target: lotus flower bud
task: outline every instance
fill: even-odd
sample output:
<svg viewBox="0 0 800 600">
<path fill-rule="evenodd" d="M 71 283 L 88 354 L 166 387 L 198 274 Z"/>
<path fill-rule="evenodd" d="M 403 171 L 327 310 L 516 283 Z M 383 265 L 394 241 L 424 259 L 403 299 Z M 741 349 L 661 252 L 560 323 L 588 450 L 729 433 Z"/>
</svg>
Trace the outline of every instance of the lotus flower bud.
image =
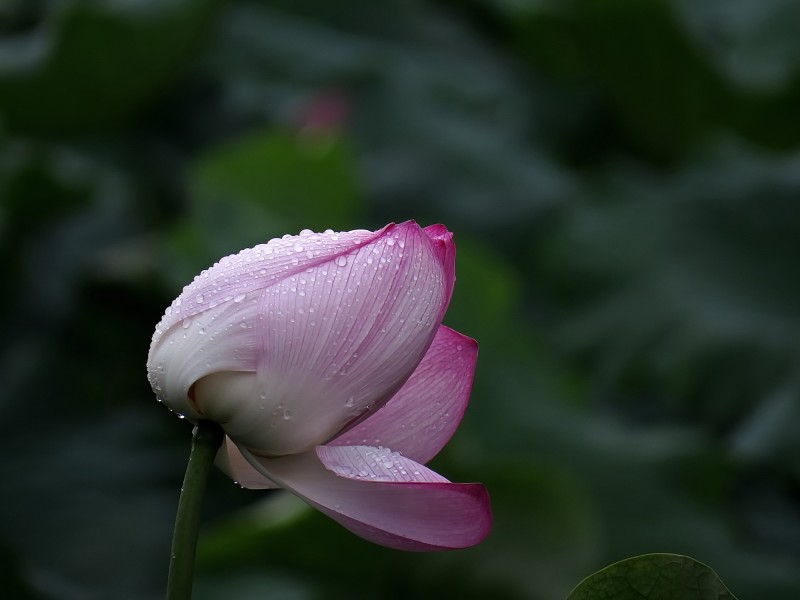
<svg viewBox="0 0 800 600">
<path fill-rule="evenodd" d="M 451 233 L 439 224 L 422 229 L 411 221 L 372 232 L 363 230 L 338 233 L 302 231 L 299 235 L 280 238 L 224 258 L 195 278 L 166 311 L 153 336 L 148 362 L 148 378 L 160 401 L 190 421 L 211 420 L 220 424 L 228 437 L 216 461 L 225 472 L 249 487 L 284 487 L 298 494 L 361 536 L 386 545 L 410 549 L 432 549 L 469 545 L 488 531 L 488 503 L 483 486 L 453 484 L 417 463 L 429 460 L 452 435 L 466 407 L 476 355 L 475 342 L 440 325 L 453 290 L 455 251 Z M 345 511 L 354 484 L 419 481 L 427 482 L 434 502 L 452 502 L 452 493 L 480 518 L 452 540 L 439 539 L 429 526 L 410 534 L 406 527 L 416 517 L 399 515 L 399 528 L 379 523 L 383 516 L 368 517 Z M 406 428 L 404 413 L 413 417 L 425 430 Z M 343 489 L 335 502 L 328 495 L 333 487 Z"/>
<path fill-rule="evenodd" d="M 193 420 L 208 419 L 220 423 L 229 435 L 262 457 L 298 453 L 326 441 L 364 415 L 382 406 L 407 380 L 428 349 L 446 308 L 453 279 L 453 252 L 449 252 L 450 234 L 442 230 L 429 234 L 411 222 L 398 226 L 391 225 L 378 232 L 316 233 L 305 231 L 297 236 L 286 236 L 226 258 L 198 276 L 175 300 L 157 328 L 150 354 L 150 381 L 167 407 Z"/>
</svg>

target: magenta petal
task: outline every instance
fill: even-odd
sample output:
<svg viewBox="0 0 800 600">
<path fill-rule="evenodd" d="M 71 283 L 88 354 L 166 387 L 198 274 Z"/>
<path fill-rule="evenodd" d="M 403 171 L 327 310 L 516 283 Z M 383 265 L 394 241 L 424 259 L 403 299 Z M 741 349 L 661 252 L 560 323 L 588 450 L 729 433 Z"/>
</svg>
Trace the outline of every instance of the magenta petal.
<svg viewBox="0 0 800 600">
<path fill-rule="evenodd" d="M 344 499 L 341 494 L 332 494 L 321 501 L 340 500 L 339 509 L 322 505 L 320 501 L 310 502 L 317 508 L 363 539 L 394 549 L 417 552 L 451 550 L 471 547 L 481 542 L 489 532 L 491 525 L 491 516 L 488 493 L 482 484 L 432 483 L 387 483 L 353 482 L 354 490 Z M 349 508 L 356 516 L 344 514 Z"/>
<path fill-rule="evenodd" d="M 362 538 L 392 548 L 414 551 L 444 550 L 469 547 L 479 543 L 489 532 L 491 521 L 488 494 L 481 484 L 452 484 L 425 468 L 384 449 L 359 447 L 321 447 L 315 451 L 274 459 L 250 458 L 272 478 Z"/>
<path fill-rule="evenodd" d="M 435 251 L 443 267 L 445 275 L 445 289 L 447 293 L 445 306 L 442 312 L 442 317 L 452 295 L 455 279 L 455 246 L 453 240 L 453 234 L 444 226 L 440 224 L 426 226 L 423 230 L 432 242 Z"/>
<path fill-rule="evenodd" d="M 420 364 L 406 383 L 388 403 L 365 420 L 328 444 L 336 446 L 378 445 L 391 448 L 420 463 L 426 463 L 437 454 L 452 436 L 463 416 L 470 394 L 477 355 L 477 342 L 445 326 L 440 326 L 432 344 Z"/>
</svg>

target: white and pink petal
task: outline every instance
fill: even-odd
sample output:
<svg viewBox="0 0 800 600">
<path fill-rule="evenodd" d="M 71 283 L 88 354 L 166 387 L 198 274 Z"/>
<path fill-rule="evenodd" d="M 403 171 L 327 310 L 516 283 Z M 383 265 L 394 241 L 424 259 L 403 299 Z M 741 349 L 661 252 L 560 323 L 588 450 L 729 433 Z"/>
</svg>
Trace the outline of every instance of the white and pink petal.
<svg viewBox="0 0 800 600">
<path fill-rule="evenodd" d="M 244 454 L 255 468 L 364 539 L 393 548 L 414 551 L 445 550 L 468 547 L 479 543 L 488 533 L 491 523 L 488 494 L 481 484 L 453 484 L 425 467 L 398 454 L 382 448 L 320 446 L 315 451 L 273 459 L 259 458 L 244 450 Z"/>
<path fill-rule="evenodd" d="M 242 437 L 237 432 L 228 431 L 236 440 L 261 454 L 279 455 L 299 452 L 330 439 L 348 423 L 385 403 L 412 373 L 431 343 L 439 324 L 439 314 L 446 301 L 443 268 L 431 251 L 429 239 L 416 224 L 406 223 L 398 226 L 388 235 L 339 260 L 329 268 L 287 279 L 263 290 L 260 311 L 266 318 L 256 323 L 262 346 L 257 371 L 260 391 L 272 406 L 282 406 L 291 409 L 292 419 L 277 422 L 264 439 Z"/>
<path fill-rule="evenodd" d="M 456 430 L 466 409 L 472 385 L 478 348 L 476 341 L 445 326 L 440 326 L 430 347 L 419 365 L 400 390 L 380 409 L 329 443 L 336 446 L 373 445 L 389 447 L 420 463 L 427 463 L 444 447 Z"/>
<path fill-rule="evenodd" d="M 224 258 L 197 276 L 167 308 L 153 335 L 148 358 L 148 378 L 158 397 L 172 409 L 194 420 L 201 417 L 189 402 L 188 393 L 195 381 L 210 373 L 224 371 L 256 371 L 260 345 L 254 331 L 261 290 L 287 277 L 329 263 L 382 236 L 396 226 L 390 225 L 376 232 L 360 230 L 340 233 L 321 233 L 305 232 L 297 236 L 284 236 Z"/>
<path fill-rule="evenodd" d="M 215 465 L 236 483 L 241 486 L 248 489 L 272 489 L 280 487 L 270 480 L 260 471 L 255 469 L 244 457 L 240 451 L 227 435 L 224 440 L 215 458 Z"/>
<path fill-rule="evenodd" d="M 382 229 L 374 232 L 362 230 L 317 233 L 306 230 L 295 236 L 287 235 L 225 257 L 198 275 L 184 289 L 167 310 L 156 328 L 152 344 L 157 344 L 163 334 L 178 323 L 241 296 L 263 288 L 292 275 L 331 261 L 379 238 L 396 225 L 390 224 Z"/>
</svg>

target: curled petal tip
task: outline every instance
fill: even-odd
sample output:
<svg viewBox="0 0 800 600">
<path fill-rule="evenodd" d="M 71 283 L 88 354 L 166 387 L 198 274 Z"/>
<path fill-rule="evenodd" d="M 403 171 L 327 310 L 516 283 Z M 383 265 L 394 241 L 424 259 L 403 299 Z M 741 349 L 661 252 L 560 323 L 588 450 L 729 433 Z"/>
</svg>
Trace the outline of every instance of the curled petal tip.
<svg viewBox="0 0 800 600">
<path fill-rule="evenodd" d="M 423 228 L 427 235 L 433 239 L 448 240 L 446 241 L 452 240 L 453 235 L 444 225 L 440 224 L 434 224 Z"/>
</svg>

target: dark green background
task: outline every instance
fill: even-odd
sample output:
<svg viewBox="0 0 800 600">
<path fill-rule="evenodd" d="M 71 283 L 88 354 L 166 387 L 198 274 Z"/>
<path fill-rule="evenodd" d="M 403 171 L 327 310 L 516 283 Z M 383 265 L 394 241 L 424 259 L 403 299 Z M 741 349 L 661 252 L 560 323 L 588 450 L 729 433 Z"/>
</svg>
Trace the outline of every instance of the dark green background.
<svg viewBox="0 0 800 600">
<path fill-rule="evenodd" d="M 456 234 L 458 282 L 446 323 L 478 339 L 481 349 L 472 401 L 461 429 L 432 466 L 455 481 L 484 481 L 491 492 L 495 522 L 490 538 L 474 549 L 435 555 L 404 554 L 371 546 L 285 495 L 241 490 L 218 472 L 211 479 L 199 552 L 198 599 L 439 598 L 562 599 L 584 576 L 616 560 L 650 551 L 688 554 L 711 566 L 739 598 L 800 598 L 800 21 L 800 4 L 793 0 L 664 0 L 297 2 L 189 0 L 10 0 L 0 4 L 0 324 L 0 588 L 5 598 L 145 600 L 162 596 L 175 506 L 191 429 L 157 404 L 144 375 L 149 338 L 165 307 L 195 273 L 222 256 L 301 228 L 377 228 L 390 221 L 444 222 Z"/>
</svg>

